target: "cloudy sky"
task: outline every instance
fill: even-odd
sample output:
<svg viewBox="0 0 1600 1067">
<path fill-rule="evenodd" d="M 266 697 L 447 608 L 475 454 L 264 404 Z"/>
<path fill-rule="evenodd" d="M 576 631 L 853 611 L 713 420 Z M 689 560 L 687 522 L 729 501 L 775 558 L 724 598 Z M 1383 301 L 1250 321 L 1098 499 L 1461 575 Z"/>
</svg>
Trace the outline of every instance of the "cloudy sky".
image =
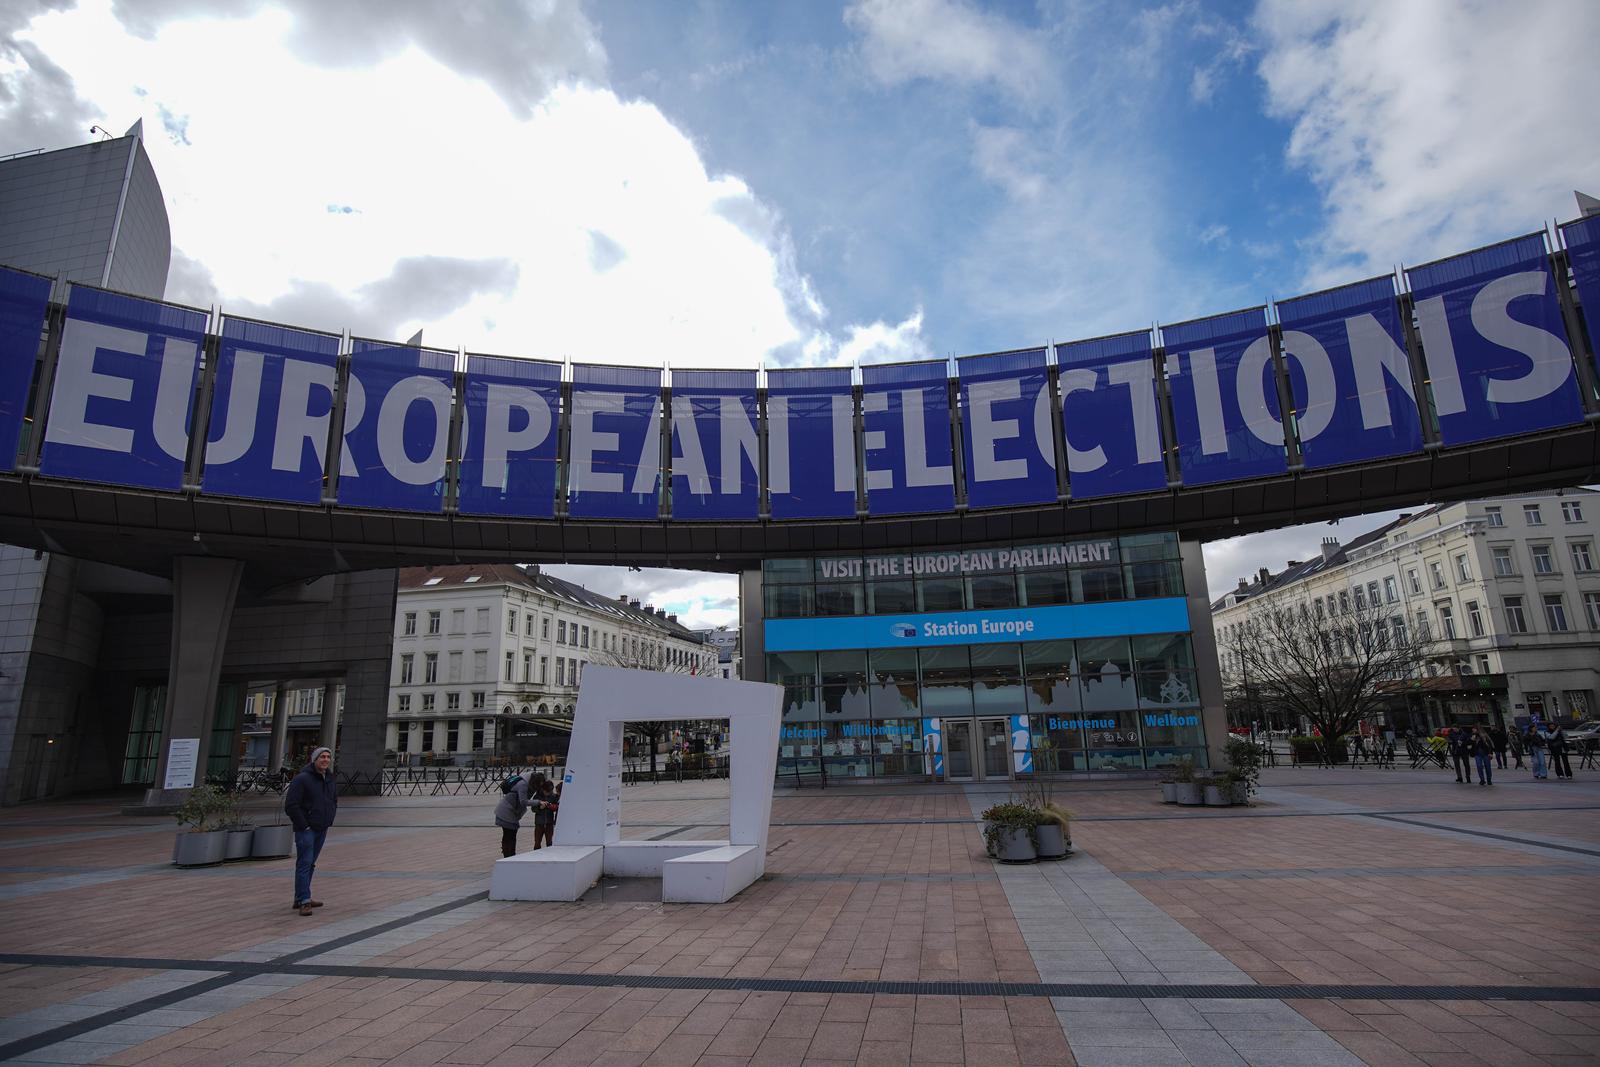
<svg viewBox="0 0 1600 1067">
<path fill-rule="evenodd" d="M 1392 270 L 1573 216 L 1572 189 L 1600 190 L 1600 138 L 1594 137 L 1600 6 L 1592 1 L 1268 0 L 1251 4 L 921 0 L 627 3 L 604 0 L 340 0 L 14 0 L 0 6 L 0 154 L 83 142 L 92 123 L 120 132 L 141 117 L 171 218 L 175 251 L 168 297 L 316 327 L 398 339 L 424 328 L 429 344 L 495 353 L 688 367 L 823 364 L 986 352 L 1178 321 Z M 735 586 L 723 576 L 571 567 L 560 572 L 604 592 L 638 594 L 700 625 L 734 622 Z M 1209 550 L 1213 588 L 1314 550 L 1324 526 L 1217 543 Z M 1359 532 L 1380 520 L 1347 519 L 1334 534 Z"/>
</svg>

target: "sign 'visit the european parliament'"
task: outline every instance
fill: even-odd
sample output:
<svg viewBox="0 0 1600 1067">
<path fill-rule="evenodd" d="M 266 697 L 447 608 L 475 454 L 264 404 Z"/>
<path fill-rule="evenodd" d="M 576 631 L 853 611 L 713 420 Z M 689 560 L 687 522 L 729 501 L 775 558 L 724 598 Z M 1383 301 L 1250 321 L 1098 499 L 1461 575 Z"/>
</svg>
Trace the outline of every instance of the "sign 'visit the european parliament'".
<svg viewBox="0 0 1600 1067">
<path fill-rule="evenodd" d="M 1235 481 L 1414 454 L 1433 441 L 1446 448 L 1581 423 L 1594 355 L 1567 328 L 1580 306 L 1591 336 L 1600 335 L 1600 218 L 1562 228 L 1573 288 L 1555 270 L 1542 232 L 1405 271 L 1405 295 L 1388 276 L 1265 306 L 1128 334 L 957 360 L 839 368 L 686 371 L 469 355 L 237 319 L 76 285 L 56 315 L 49 315 L 50 280 L 0 267 L 0 454 L 13 469 L 40 352 L 50 364 L 38 473 L 47 477 L 299 503 L 490 516 L 657 521 L 818 520 L 1049 504 Z M 910 556 L 889 565 L 965 573 L 1024 563 Z M 1060 550 L 1093 554 L 1090 543 Z"/>
</svg>

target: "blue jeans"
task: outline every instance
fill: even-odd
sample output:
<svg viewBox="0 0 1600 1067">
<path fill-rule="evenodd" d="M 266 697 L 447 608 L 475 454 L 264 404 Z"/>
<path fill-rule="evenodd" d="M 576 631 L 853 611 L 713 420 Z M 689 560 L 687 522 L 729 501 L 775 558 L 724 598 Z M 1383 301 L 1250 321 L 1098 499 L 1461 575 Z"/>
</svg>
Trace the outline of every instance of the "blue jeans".
<svg viewBox="0 0 1600 1067">
<path fill-rule="evenodd" d="M 1492 783 L 1492 768 L 1491 755 L 1487 753 L 1479 753 L 1474 756 L 1479 783 Z"/>
<path fill-rule="evenodd" d="M 1543 749 L 1537 748 L 1531 749 L 1532 767 L 1533 775 L 1537 778 L 1547 778 L 1547 773 L 1545 763 L 1545 754 Z"/>
<path fill-rule="evenodd" d="M 311 881 L 315 868 L 316 861 L 325 842 L 327 829 L 317 830 L 307 829 L 295 831 L 296 858 L 295 873 L 295 897 L 294 904 L 297 906 L 311 899 Z"/>
</svg>

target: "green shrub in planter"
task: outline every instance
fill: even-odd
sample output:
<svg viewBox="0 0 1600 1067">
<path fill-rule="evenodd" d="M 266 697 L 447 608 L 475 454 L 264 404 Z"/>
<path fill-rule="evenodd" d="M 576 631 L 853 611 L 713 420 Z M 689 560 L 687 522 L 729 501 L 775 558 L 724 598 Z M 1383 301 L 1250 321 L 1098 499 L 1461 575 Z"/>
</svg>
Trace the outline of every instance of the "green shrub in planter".
<svg viewBox="0 0 1600 1067">
<path fill-rule="evenodd" d="M 1013 802 L 1006 802 L 992 806 L 981 814 L 985 822 L 984 837 L 988 853 L 1003 862 L 1030 862 L 1037 858 L 1036 828 L 1050 818 L 1042 809 L 1028 804 Z"/>
<path fill-rule="evenodd" d="M 1319 764 L 1323 762 L 1324 738 L 1296 735 L 1289 739 L 1293 762 L 1297 764 Z M 1342 764 L 1348 762 L 1347 741 L 1341 737 L 1328 746 L 1332 764 Z"/>
<path fill-rule="evenodd" d="M 175 813 L 177 824 L 189 830 L 178 832 L 172 861 L 179 866 L 199 866 L 222 862 L 226 858 L 228 834 L 222 827 L 222 821 L 230 816 L 234 809 L 234 800 L 231 794 L 222 793 L 210 784 L 202 783 L 193 788 Z"/>
</svg>

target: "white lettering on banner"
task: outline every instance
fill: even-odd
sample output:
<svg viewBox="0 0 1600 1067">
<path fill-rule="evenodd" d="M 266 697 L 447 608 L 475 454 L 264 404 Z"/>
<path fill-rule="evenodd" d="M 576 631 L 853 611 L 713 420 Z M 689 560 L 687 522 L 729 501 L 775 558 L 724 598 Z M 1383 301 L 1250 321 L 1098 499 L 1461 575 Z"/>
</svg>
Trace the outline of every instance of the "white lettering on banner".
<svg viewBox="0 0 1600 1067">
<path fill-rule="evenodd" d="M 923 392 L 921 388 L 901 390 L 901 414 L 906 470 L 906 487 L 953 486 L 953 466 L 930 466 L 928 462 Z"/>
<path fill-rule="evenodd" d="M 505 490 L 508 479 L 508 456 L 514 452 L 526 452 L 536 448 L 545 441 L 553 424 L 548 403 L 538 391 L 527 387 L 501 384 L 489 384 L 486 391 L 484 445 L 481 480 L 484 487 Z M 527 416 L 527 426 L 515 432 L 510 429 L 512 410 L 520 410 Z"/>
<path fill-rule="evenodd" d="M 1393 425 L 1383 377 L 1385 373 L 1416 403 L 1408 356 L 1370 312 L 1345 319 L 1345 325 L 1364 428 L 1371 429 Z"/>
<path fill-rule="evenodd" d="M 952 637 L 986 635 L 1021 636 L 1035 632 L 1035 621 L 1030 619 L 1004 620 L 981 618 L 974 622 L 953 620 L 948 622 L 924 622 L 922 632 L 923 637 Z"/>
<path fill-rule="evenodd" d="M 1027 478 L 1028 462 L 1022 458 L 999 460 L 996 456 L 995 447 L 998 441 L 1019 437 L 1019 422 L 1014 419 L 994 419 L 992 407 L 996 401 L 1019 399 L 1021 382 L 1015 378 L 973 382 L 968 389 L 973 435 L 972 448 L 975 480 L 985 482 Z M 1040 452 L 1053 453 L 1053 449 L 1045 447 Z"/>
<path fill-rule="evenodd" d="M 856 488 L 855 468 L 854 413 L 853 397 L 849 395 L 834 395 L 831 405 L 833 436 L 833 451 L 834 488 L 836 492 L 854 492 Z"/>
<path fill-rule="evenodd" d="M 1436 414 L 1441 416 L 1463 413 L 1466 408 L 1452 336 L 1448 324 L 1443 295 L 1415 302 L 1415 311 L 1424 343 L 1424 352 L 1429 374 Z"/>
<path fill-rule="evenodd" d="M 326 467 L 325 452 L 330 414 L 309 415 L 310 388 L 315 385 L 327 390 L 331 402 L 335 384 L 335 369 L 331 366 L 296 360 L 285 360 L 271 465 L 274 470 L 298 472 L 301 468 L 304 445 L 308 440 L 313 447 L 319 469 Z M 347 430 L 357 424 L 364 413 L 365 393 L 353 376 L 349 381 L 345 405 Z M 356 476 L 356 469 L 347 447 L 342 451 L 341 476 Z"/>
<path fill-rule="evenodd" d="M 400 380 L 389 390 L 380 407 L 377 428 L 377 446 L 380 460 L 389 474 L 405 484 L 422 485 L 433 483 L 443 477 L 447 466 L 450 414 L 454 394 L 449 384 L 428 376 L 417 375 Z M 407 414 L 418 401 L 430 404 L 435 412 L 435 439 L 428 454 L 421 460 L 412 460 L 407 452 L 404 431 Z"/>
<path fill-rule="evenodd" d="M 1526 356 L 1532 365 L 1527 374 L 1517 379 L 1488 378 L 1484 396 L 1491 403 L 1525 403 L 1543 398 L 1563 386 L 1574 371 L 1570 352 L 1560 338 L 1540 327 L 1520 322 L 1509 316 L 1509 305 L 1515 298 L 1541 295 L 1547 290 L 1548 276 L 1542 270 L 1509 274 L 1485 285 L 1474 298 L 1471 307 L 1471 320 L 1475 329 L 1485 340 Z"/>
<path fill-rule="evenodd" d="M 207 443 L 205 461 L 207 465 L 225 465 L 236 461 L 244 456 L 254 441 L 265 356 L 261 353 L 241 350 L 235 355 L 226 408 L 226 427 L 222 438 Z M 211 429 L 215 429 L 214 415 L 217 407 L 213 404 L 213 423 Z"/>
<path fill-rule="evenodd" d="M 864 566 L 866 578 L 876 578 L 946 574 L 966 574 L 990 571 L 1116 562 L 1116 550 L 1112 540 L 973 552 L 929 553 L 914 556 L 824 559 L 819 560 L 820 573 L 824 579 L 860 578 Z"/>
<path fill-rule="evenodd" d="M 571 436 L 571 488 L 573 492 L 621 493 L 625 483 L 619 472 L 595 472 L 594 461 L 596 453 L 614 452 L 620 443 L 619 433 L 595 430 L 594 421 L 596 414 L 620 414 L 624 408 L 624 397 L 617 392 L 574 391 Z"/>
<path fill-rule="evenodd" d="M 157 443 L 168 456 L 181 462 L 187 458 L 188 444 L 188 420 L 192 398 L 191 394 L 199 348 L 194 342 L 170 337 L 164 339 L 160 361 L 160 370 L 152 428 Z"/>
<path fill-rule="evenodd" d="M 1272 415 L 1266 401 L 1263 373 L 1271 359 L 1270 339 L 1263 335 L 1250 344 L 1243 353 L 1236 371 L 1235 386 L 1239 409 L 1248 429 L 1260 440 L 1268 444 L 1284 445 L 1285 437 L 1282 423 Z"/>
<path fill-rule="evenodd" d="M 753 470 L 759 467 L 759 444 L 756 428 L 741 398 L 736 396 L 724 396 L 720 398 L 720 429 L 721 493 L 725 495 L 739 495 L 743 488 L 741 457 L 748 457 Z"/>
<path fill-rule="evenodd" d="M 874 490 L 892 489 L 894 485 L 892 469 L 875 469 L 869 465 L 866 470 L 866 486 L 869 491 Z M 888 393 L 866 393 L 862 399 L 862 415 L 887 411 L 888 401 Z M 864 429 L 863 434 L 863 452 L 869 456 L 874 452 L 884 450 L 886 443 L 885 431 Z M 835 431 L 838 432 L 837 409 L 835 409 Z"/>
<path fill-rule="evenodd" d="M 62 338 L 50 412 L 46 428 L 46 442 L 123 453 L 132 453 L 134 434 L 131 428 L 87 422 L 87 406 L 91 397 L 126 402 L 132 398 L 133 380 L 93 370 L 96 353 L 101 348 L 133 355 L 143 355 L 149 336 L 141 332 L 68 318 Z"/>
<path fill-rule="evenodd" d="M 1298 363 L 1305 377 L 1307 402 L 1303 411 L 1298 412 L 1297 423 L 1301 441 L 1312 440 L 1325 430 L 1334 416 L 1337 399 L 1337 387 L 1331 360 L 1323 346 L 1313 337 L 1300 331 L 1288 330 L 1282 333 L 1282 350 L 1285 361 L 1292 358 Z M 1387 414 L 1388 406 L 1380 389 L 1379 400 Z M 1267 443 L 1282 443 L 1281 425 L 1277 437 Z M 1242 371 L 1240 388 L 1242 404 L 1244 387 Z"/>
<path fill-rule="evenodd" d="M 662 411 L 658 397 L 652 397 L 648 425 L 635 466 L 631 492 L 638 495 L 648 495 L 656 492 L 660 461 L 659 453 Z"/>
<path fill-rule="evenodd" d="M 766 402 L 768 455 L 767 488 L 773 496 L 785 495 L 790 492 L 790 462 L 788 414 L 788 398 L 781 396 L 769 396 Z"/>
<path fill-rule="evenodd" d="M 679 448 L 672 456 L 672 475 L 685 477 L 688 483 L 688 493 L 695 495 L 708 495 L 711 491 L 710 479 L 706 466 L 703 449 L 693 415 L 693 406 L 690 397 L 675 395 L 671 397 L 672 413 L 672 429 Z"/>
<path fill-rule="evenodd" d="M 1190 352 L 1187 360 L 1194 383 L 1194 392 L 1203 454 L 1210 455 L 1227 453 L 1227 437 L 1214 349 L 1206 348 Z"/>
<path fill-rule="evenodd" d="M 1103 447 L 1098 444 L 1087 450 L 1081 450 L 1074 446 L 1069 433 L 1064 433 L 1064 443 L 1067 455 L 1069 472 L 1092 472 L 1106 465 L 1108 461 Z M 1064 411 L 1066 399 L 1071 393 L 1082 391 L 1095 392 L 1098 376 L 1097 372 L 1087 368 L 1061 369 L 1059 376 L 1059 386 Z M 1054 429 L 1050 426 L 1048 406 L 1035 403 L 1035 433 L 1041 440 L 1040 451 L 1054 465 L 1054 449 L 1046 446 Z"/>
<path fill-rule="evenodd" d="M 1154 367 L 1150 358 L 1113 364 L 1108 369 L 1108 377 L 1111 384 L 1128 386 L 1130 408 L 1135 434 L 1136 461 L 1141 464 L 1155 462 L 1160 460 L 1159 421 L 1154 387 Z"/>
</svg>

